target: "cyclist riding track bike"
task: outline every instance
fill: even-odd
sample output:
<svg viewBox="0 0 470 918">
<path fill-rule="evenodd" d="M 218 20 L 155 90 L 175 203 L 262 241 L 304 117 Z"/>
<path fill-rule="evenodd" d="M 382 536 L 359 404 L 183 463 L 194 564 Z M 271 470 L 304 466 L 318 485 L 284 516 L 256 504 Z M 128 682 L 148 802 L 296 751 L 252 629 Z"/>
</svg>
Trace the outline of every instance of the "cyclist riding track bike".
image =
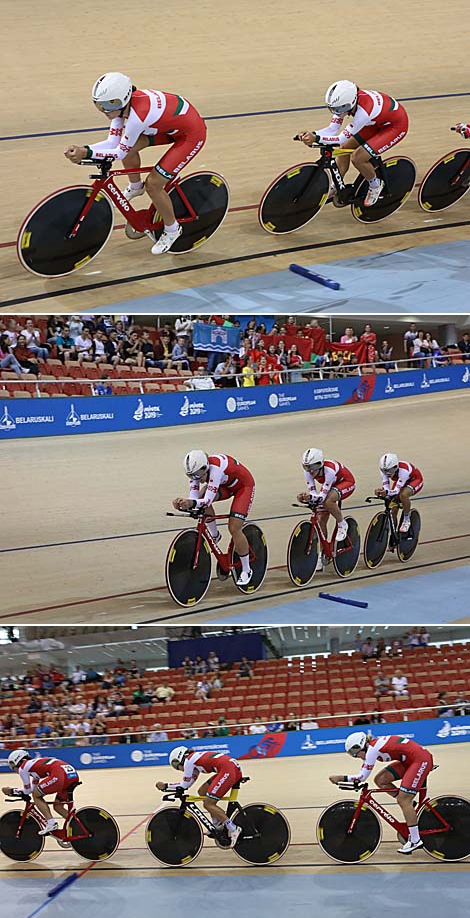
<svg viewBox="0 0 470 918">
<path fill-rule="evenodd" d="M 410 531 L 411 521 L 411 496 L 421 492 L 423 485 L 423 478 L 420 470 L 411 463 L 399 459 L 395 453 L 386 453 L 381 457 L 379 465 L 382 478 L 382 487 L 374 490 L 377 497 L 396 497 L 397 501 L 393 503 L 392 512 L 396 524 L 400 503 L 403 508 L 403 520 L 400 527 L 400 533 L 405 534 Z"/>
<path fill-rule="evenodd" d="M 350 470 L 337 461 L 325 459 L 322 450 L 314 448 L 308 448 L 302 456 L 302 465 L 308 490 L 297 495 L 299 502 L 321 508 L 319 523 L 322 532 L 327 539 L 327 524 L 330 513 L 337 522 L 336 542 L 345 540 L 348 533 L 348 526 L 341 512 L 341 500 L 348 497 L 355 491 L 355 480 Z M 320 489 L 317 493 L 316 483 L 320 484 Z M 317 564 L 321 565 L 321 557 Z"/>
<path fill-rule="evenodd" d="M 58 823 L 53 817 L 49 806 L 44 799 L 44 795 L 56 794 L 53 806 L 54 810 L 66 820 L 68 813 L 65 803 L 68 799 L 68 790 L 79 782 L 78 772 L 69 764 L 59 759 L 47 757 L 31 757 L 28 751 L 24 749 L 17 749 L 9 754 L 8 763 L 11 769 L 18 773 L 23 783 L 25 793 L 32 794 L 34 804 L 47 821 L 45 827 L 38 832 L 39 835 L 46 835 L 58 829 Z M 10 787 L 3 787 L 2 792 L 7 795 L 16 796 L 18 790 Z"/>
<path fill-rule="evenodd" d="M 461 134 L 465 139 L 470 139 L 470 124 L 460 123 L 455 125 L 454 130 Z"/>
<path fill-rule="evenodd" d="M 138 90 L 127 75 L 116 72 L 109 72 L 100 77 L 93 86 L 92 97 L 94 104 L 111 122 L 108 138 L 104 141 L 88 146 L 69 146 L 65 151 L 65 155 L 71 162 L 78 163 L 87 158 L 99 159 L 110 158 L 122 161 L 125 168 L 136 168 L 129 176 L 129 184 L 122 195 L 129 201 L 147 191 L 164 223 L 163 233 L 151 249 L 152 254 L 161 254 L 168 251 L 182 232 L 182 226 L 177 223 L 173 206 L 164 186 L 172 179 L 194 158 L 204 145 L 206 138 L 206 124 L 192 104 L 179 95 L 156 90 Z M 145 147 L 172 144 L 171 149 L 165 153 L 149 174 L 144 185 L 139 170 L 141 164 L 140 153 Z"/>
<path fill-rule="evenodd" d="M 225 754 L 206 751 L 198 752 L 183 746 L 178 746 L 169 753 L 169 762 L 174 768 L 183 772 L 183 778 L 179 783 L 169 784 L 162 782 L 156 782 L 156 788 L 162 791 L 181 789 L 186 790 L 193 785 L 200 775 L 215 772 L 214 776 L 206 781 L 199 790 L 199 795 L 204 798 L 203 806 L 209 812 L 216 830 L 226 829 L 230 838 L 230 847 L 234 847 L 242 830 L 232 822 L 221 808 L 218 803 L 243 776 L 237 760 Z"/>
<path fill-rule="evenodd" d="M 420 788 L 426 785 L 427 776 L 433 769 L 433 758 L 430 752 L 417 743 L 404 737 L 395 735 L 382 737 L 375 739 L 363 732 L 356 732 L 348 736 L 345 743 L 345 750 L 355 758 L 361 758 L 364 763 L 359 774 L 351 776 L 340 775 L 331 775 L 329 779 L 333 784 L 352 781 L 362 782 L 368 779 L 373 768 L 377 761 L 384 761 L 390 763 L 375 777 L 375 783 L 382 788 L 390 789 L 390 794 L 395 797 L 402 810 L 409 829 L 409 838 L 398 851 L 407 855 L 424 845 L 419 835 L 417 815 L 413 805 L 413 799 Z M 400 790 L 393 784 L 393 780 L 401 780 Z"/>
<path fill-rule="evenodd" d="M 233 499 L 229 516 L 228 528 L 236 551 L 240 558 L 242 569 L 237 583 L 244 586 L 250 583 L 252 572 L 249 562 L 249 544 L 242 528 L 249 514 L 255 494 L 255 482 L 251 472 L 236 459 L 224 454 L 209 455 L 200 450 L 191 450 L 184 459 L 184 467 L 186 474 L 190 479 L 190 491 L 188 499 L 179 497 L 173 501 L 173 506 L 179 511 L 203 510 L 207 517 L 214 517 L 213 501 Z M 209 518 L 207 525 L 212 537 L 217 541 L 221 538 L 216 521 Z"/>
<path fill-rule="evenodd" d="M 328 89 L 325 96 L 325 103 L 332 113 L 331 123 L 321 131 L 299 133 L 298 137 L 308 146 L 318 143 L 330 143 L 345 149 L 355 151 L 350 155 L 345 153 L 339 157 L 337 165 L 342 176 L 346 174 L 351 162 L 359 172 L 369 183 L 369 189 L 364 201 L 364 206 L 372 206 L 379 199 L 384 183 L 376 174 L 370 158 L 380 155 L 400 142 L 408 133 L 408 115 L 403 106 L 391 96 L 378 91 L 361 89 L 354 83 L 348 80 L 340 80 L 332 84 Z M 340 129 L 346 115 L 351 115 L 352 121 L 345 129 Z M 335 190 L 334 185 L 330 190 L 331 195 Z"/>
</svg>

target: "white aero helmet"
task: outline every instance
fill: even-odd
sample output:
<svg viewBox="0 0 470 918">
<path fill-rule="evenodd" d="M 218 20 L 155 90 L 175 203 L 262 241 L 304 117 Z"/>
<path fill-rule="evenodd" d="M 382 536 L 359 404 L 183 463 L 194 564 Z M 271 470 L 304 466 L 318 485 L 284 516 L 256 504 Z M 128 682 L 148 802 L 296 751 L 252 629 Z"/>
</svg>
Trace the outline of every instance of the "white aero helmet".
<svg viewBox="0 0 470 918">
<path fill-rule="evenodd" d="M 340 115 L 344 115 L 348 113 L 353 109 L 357 102 L 358 88 L 356 84 L 348 80 L 339 80 L 331 85 L 327 90 L 325 97 L 325 102 L 328 108 L 333 112 Z"/>
<path fill-rule="evenodd" d="M 204 452 L 200 450 L 192 450 L 184 457 L 184 467 L 186 475 L 191 478 L 201 478 L 209 471 L 209 464 L 208 455 Z"/>
<path fill-rule="evenodd" d="M 399 464 L 399 460 L 397 455 L 393 453 L 385 453 L 380 459 L 379 467 L 382 472 L 387 475 L 395 472 L 398 468 Z"/>
<path fill-rule="evenodd" d="M 169 762 L 172 767 L 176 768 L 183 763 L 190 750 L 184 746 L 178 746 L 171 751 L 169 755 Z"/>
<path fill-rule="evenodd" d="M 345 742 L 345 751 L 355 758 L 360 750 L 364 750 L 367 744 L 368 740 L 367 734 L 364 732 L 354 732 L 348 736 Z"/>
<path fill-rule="evenodd" d="M 18 768 L 22 761 L 31 757 L 28 751 L 22 748 L 12 751 L 8 757 L 8 764 L 11 769 Z"/>
<path fill-rule="evenodd" d="M 303 453 L 302 460 L 302 464 L 303 468 L 309 471 L 319 471 L 324 462 L 324 456 L 322 450 L 315 448 L 309 448 Z"/>
<path fill-rule="evenodd" d="M 104 74 L 95 83 L 92 90 L 92 98 L 95 105 L 103 112 L 119 111 L 126 107 L 131 98 L 133 85 L 131 79 L 127 76 L 118 72 L 112 72 Z"/>
</svg>

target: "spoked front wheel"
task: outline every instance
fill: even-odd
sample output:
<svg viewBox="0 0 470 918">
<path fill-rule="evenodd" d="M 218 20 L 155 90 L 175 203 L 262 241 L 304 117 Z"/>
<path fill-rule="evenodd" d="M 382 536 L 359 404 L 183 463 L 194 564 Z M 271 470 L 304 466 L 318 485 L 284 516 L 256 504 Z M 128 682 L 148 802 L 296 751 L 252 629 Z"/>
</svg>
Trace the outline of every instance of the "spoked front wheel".
<svg viewBox="0 0 470 918">
<path fill-rule="evenodd" d="M 386 160 L 382 162 L 386 184 L 378 201 L 373 206 L 365 207 L 361 200 L 357 201 L 357 198 L 364 200 L 368 190 L 368 183 L 365 179 L 356 187 L 356 203 L 351 206 L 351 211 L 355 219 L 364 223 L 375 223 L 398 211 L 405 203 L 412 191 L 416 180 L 416 165 L 409 157 L 399 156 Z"/>
<path fill-rule="evenodd" d="M 369 525 L 366 534 L 364 542 L 364 558 L 366 566 L 370 569 L 378 568 L 384 557 L 388 547 L 390 532 L 390 524 L 387 516 L 385 512 L 381 511 L 374 516 Z"/>
<path fill-rule="evenodd" d="M 147 845 L 152 855 L 159 861 L 167 866 L 186 866 L 198 856 L 203 844 L 203 834 L 200 824 L 188 810 L 182 812 L 179 807 L 165 807 L 154 814 L 148 822 L 145 836 Z"/>
<path fill-rule="evenodd" d="M 404 563 L 411 559 L 415 552 L 418 544 L 421 526 L 421 521 L 419 512 L 413 508 L 410 515 L 411 525 L 408 533 L 403 534 L 398 532 L 399 538 L 399 542 L 397 546 L 397 556 L 400 561 Z"/>
<path fill-rule="evenodd" d="M 467 192 L 470 186 L 470 150 L 453 150 L 432 166 L 424 178 L 418 190 L 418 202 L 421 208 L 426 211 L 439 211 L 449 208 L 459 201 Z"/>
<path fill-rule="evenodd" d="M 243 860 L 251 864 L 262 865 L 267 865 L 279 860 L 288 848 L 290 840 L 290 826 L 284 815 L 276 808 L 270 804 L 254 803 L 246 806 L 232 818 L 234 823 L 242 828 L 242 832 L 234 848 L 235 853 Z"/>
<path fill-rule="evenodd" d="M 240 559 L 237 553 L 233 550 L 231 573 L 236 586 L 243 593 L 250 594 L 259 589 L 265 578 L 268 565 L 268 546 L 264 535 L 260 527 L 253 523 L 248 523 L 243 526 L 243 531 L 249 543 L 249 558 L 252 575 L 250 582 L 246 585 L 238 585 L 237 581 L 242 569 Z"/>
<path fill-rule="evenodd" d="M 470 802 L 463 798 L 452 796 L 443 796 L 432 799 L 430 808 L 424 806 L 421 810 L 418 817 L 418 826 L 425 849 L 432 856 L 441 861 L 460 861 L 470 857 Z M 444 826 L 439 818 L 439 815 L 444 821 Z M 427 830 L 433 834 L 426 834 Z"/>
<path fill-rule="evenodd" d="M 0 819 L 0 852 L 10 859 L 20 862 L 33 860 L 41 854 L 45 843 L 45 837 L 38 834 L 41 827 L 39 823 L 31 813 L 27 815 L 18 838 L 17 836 L 22 816 L 22 811 L 12 810 L 3 814 Z"/>
<path fill-rule="evenodd" d="M 317 839 L 320 846 L 329 857 L 340 863 L 353 863 L 362 862 L 370 857 L 376 851 L 381 839 L 381 825 L 375 813 L 366 806 L 361 809 L 353 829 L 349 831 L 357 806 L 356 801 L 348 800 L 337 802 L 326 808 L 320 816 L 317 825 Z"/>
<path fill-rule="evenodd" d="M 106 811 L 97 807 L 90 806 L 80 808 L 68 825 L 67 832 L 68 839 L 72 847 L 79 856 L 92 861 L 108 859 L 113 855 L 119 844 L 120 837 L 119 828 L 114 818 Z"/>
<path fill-rule="evenodd" d="M 206 593 L 210 583 L 212 566 L 210 549 L 206 540 L 202 537 L 199 550 L 197 555 L 198 534 L 196 530 L 189 529 L 181 532 L 176 536 L 169 548 L 165 565 L 165 576 L 168 589 L 175 602 L 185 607 L 193 606 L 202 600 Z"/>
<path fill-rule="evenodd" d="M 338 576 L 345 578 L 349 577 L 354 571 L 358 563 L 360 552 L 360 534 L 357 522 L 353 517 L 346 517 L 344 518 L 348 525 L 348 533 L 345 539 L 339 542 L 334 542 L 333 557 L 333 565 Z"/>
<path fill-rule="evenodd" d="M 319 540 L 316 528 L 310 520 L 305 519 L 296 526 L 290 537 L 287 552 L 287 567 L 290 579 L 297 586 L 306 586 L 312 579 L 316 570 L 319 554 Z"/>
<path fill-rule="evenodd" d="M 329 189 L 329 179 L 325 170 L 316 164 L 310 163 L 301 163 L 290 168 L 276 178 L 265 192 L 261 200 L 258 211 L 259 223 L 264 230 L 272 234 L 286 234 L 299 229 L 311 221 L 319 212 L 327 201 Z"/>
<path fill-rule="evenodd" d="M 92 187 L 84 185 L 62 189 L 53 193 L 38 204 L 25 219 L 19 231 L 17 242 L 17 254 L 22 265 L 30 272 L 41 277 L 57 277 L 67 275 L 90 263 L 106 244 L 113 228 L 114 218 L 114 210 L 107 196 L 99 192 L 90 209 L 73 238 L 68 238 L 92 192 Z"/>
</svg>

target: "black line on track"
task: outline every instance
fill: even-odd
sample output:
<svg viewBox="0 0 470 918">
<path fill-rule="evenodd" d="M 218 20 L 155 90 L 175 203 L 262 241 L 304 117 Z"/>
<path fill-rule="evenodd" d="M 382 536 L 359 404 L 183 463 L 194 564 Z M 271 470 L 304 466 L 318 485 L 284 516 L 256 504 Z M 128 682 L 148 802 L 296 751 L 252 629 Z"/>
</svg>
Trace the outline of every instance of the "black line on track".
<svg viewBox="0 0 470 918">
<path fill-rule="evenodd" d="M 229 871 L 244 869 L 250 870 L 255 869 L 265 869 L 270 872 L 276 871 L 276 865 L 251 865 L 242 862 L 235 865 L 213 865 L 184 867 L 146 866 L 126 867 L 112 866 L 114 867 L 97 866 L 93 868 L 93 874 L 100 873 L 122 872 L 126 873 L 133 872 L 165 871 L 167 875 L 200 871 L 224 870 Z M 356 863 L 348 864 L 343 864 L 336 862 L 311 862 L 294 864 L 287 863 L 281 858 L 279 862 L 279 869 L 316 868 L 346 868 L 345 872 L 362 866 Z M 406 866 L 416 869 L 421 867 L 431 869 L 432 862 L 403 861 L 391 861 L 371 862 L 369 867 L 380 867 L 389 866 L 393 867 Z M 11 868 L 0 868 L 0 873 L 18 874 L 41 873 L 50 873 L 51 868 L 39 868 L 34 868 L 15 870 Z M 444 862 L 443 865 L 450 866 L 454 869 L 460 864 L 468 870 L 468 863 L 462 862 Z M 64 872 L 73 872 L 74 868 L 64 868 Z M 389 844 L 394 842 L 383 842 L 380 844 Z"/>
<path fill-rule="evenodd" d="M 259 600 L 264 601 L 270 599 L 275 599 L 281 596 L 290 596 L 294 593 L 306 593 L 318 588 L 323 591 L 325 587 L 334 585 L 338 586 L 338 578 L 315 586 L 297 587 L 292 586 L 290 589 L 251 598 L 237 599 L 230 602 L 225 602 L 198 610 L 202 613 L 215 612 L 241 605 L 249 606 L 254 602 Z M 470 555 L 459 556 L 459 557 L 424 563 L 405 567 L 408 572 L 470 559 Z M 197 619 L 197 609 L 194 607 L 189 611 L 172 615 L 139 622 L 140 625 L 160 623 L 186 617 L 190 615 L 195 616 L 195 623 Z M 391 570 L 379 571 L 373 574 L 367 573 L 344 581 L 345 585 L 365 580 L 375 579 L 393 574 L 403 568 L 398 567 Z M 260 609 L 259 611 L 269 611 Z M 266 624 L 270 624 L 268 619 Z"/>
<path fill-rule="evenodd" d="M 108 288 L 144 280 L 170 276 L 216 267 L 224 266 L 266 258 L 306 251 L 332 248 L 341 245 L 351 245 L 357 243 L 380 239 L 385 239 L 438 231 L 450 228 L 470 227 L 470 220 L 458 222 L 427 227 L 393 231 L 307 244 L 285 248 L 275 251 L 262 252 L 193 265 L 187 265 L 165 271 L 158 271 L 126 277 L 58 290 L 26 297 L 21 297 L 0 302 L 0 308 L 7 308 L 29 303 L 38 302 L 42 300 L 76 294 L 88 291 Z"/>
</svg>

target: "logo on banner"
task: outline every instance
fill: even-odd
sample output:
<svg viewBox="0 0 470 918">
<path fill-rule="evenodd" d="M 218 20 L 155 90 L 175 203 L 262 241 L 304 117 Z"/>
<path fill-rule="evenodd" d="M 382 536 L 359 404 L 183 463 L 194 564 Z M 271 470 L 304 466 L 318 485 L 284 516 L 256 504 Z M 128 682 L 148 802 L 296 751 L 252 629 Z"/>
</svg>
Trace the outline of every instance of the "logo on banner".
<svg viewBox="0 0 470 918">
<path fill-rule="evenodd" d="M 278 755 L 285 744 L 286 734 L 282 734 L 265 734 L 262 739 L 255 745 L 250 748 L 247 753 L 238 757 L 240 760 L 257 758 L 274 757 Z"/>
<path fill-rule="evenodd" d="M 426 373 L 423 373 L 422 381 L 420 387 L 422 389 L 428 389 L 433 385 L 445 383 L 450 383 L 450 377 L 448 376 L 441 377 L 428 379 Z"/>
<path fill-rule="evenodd" d="M 79 416 L 75 410 L 73 402 L 72 404 L 71 402 L 69 414 L 67 415 L 66 422 L 66 426 L 77 427 L 81 425 L 81 421 Z"/>
<path fill-rule="evenodd" d="M 283 392 L 277 393 L 272 392 L 269 396 L 268 402 L 270 407 L 274 410 L 278 407 L 289 408 L 297 401 L 297 396 L 293 395 L 294 396 L 287 395 Z"/>
<path fill-rule="evenodd" d="M 319 387 L 313 387 L 313 401 L 322 400 L 338 399 L 341 397 L 340 394 L 339 386 L 323 386 Z"/>
<path fill-rule="evenodd" d="M 406 388 L 415 388 L 415 380 L 410 381 L 400 382 L 392 381 L 390 376 L 388 376 L 385 388 L 384 393 L 388 395 L 393 394 L 395 391 Z"/>
<path fill-rule="evenodd" d="M 446 720 L 441 728 L 438 730 L 436 735 L 440 738 L 445 738 L 457 736 L 470 736 L 470 724 L 452 724 Z"/>
<path fill-rule="evenodd" d="M 204 402 L 197 402 L 191 401 L 186 395 L 184 398 L 183 404 L 179 412 L 180 416 L 183 417 L 205 414 L 207 410 Z"/>
<path fill-rule="evenodd" d="M 304 750 L 312 750 L 316 749 L 316 743 L 312 741 L 309 733 L 307 733 L 305 741 L 302 743 L 301 748 Z"/>
<path fill-rule="evenodd" d="M 423 376 L 422 381 L 420 387 L 422 389 L 426 389 L 430 387 L 430 384 L 427 378 L 426 373 L 423 373 Z"/>
<path fill-rule="evenodd" d="M 80 760 L 81 764 L 85 765 L 89 765 L 93 762 L 92 756 L 90 753 L 82 753 L 80 756 Z"/>
<path fill-rule="evenodd" d="M 139 398 L 138 401 L 138 406 L 133 414 L 133 419 L 138 422 L 144 419 L 157 419 L 161 417 L 162 413 L 160 407 L 157 405 L 150 405 L 144 406 L 143 400 Z"/>
<path fill-rule="evenodd" d="M 376 380 L 376 376 L 368 376 L 362 378 L 360 382 L 353 392 L 351 396 L 345 403 L 346 404 L 366 402 L 370 400 L 374 391 Z"/>
<path fill-rule="evenodd" d="M 133 762 L 138 763 L 142 762 L 144 757 L 142 750 L 136 749 L 131 752 L 131 756 L 130 757 Z"/>
<path fill-rule="evenodd" d="M 235 398 L 231 396 L 227 398 L 226 403 L 226 408 L 229 413 L 241 412 L 245 412 L 250 411 L 251 408 L 256 405 L 256 399 L 248 399 L 240 395 Z"/>
<path fill-rule="evenodd" d="M 462 382 L 465 383 L 469 383 L 470 381 L 470 369 L 467 367 L 464 372 L 464 373 L 462 377 Z"/>
<path fill-rule="evenodd" d="M 11 430 L 16 429 L 16 424 L 14 420 L 10 415 L 6 406 L 4 408 L 3 414 L 0 419 L 0 430 Z"/>
</svg>

